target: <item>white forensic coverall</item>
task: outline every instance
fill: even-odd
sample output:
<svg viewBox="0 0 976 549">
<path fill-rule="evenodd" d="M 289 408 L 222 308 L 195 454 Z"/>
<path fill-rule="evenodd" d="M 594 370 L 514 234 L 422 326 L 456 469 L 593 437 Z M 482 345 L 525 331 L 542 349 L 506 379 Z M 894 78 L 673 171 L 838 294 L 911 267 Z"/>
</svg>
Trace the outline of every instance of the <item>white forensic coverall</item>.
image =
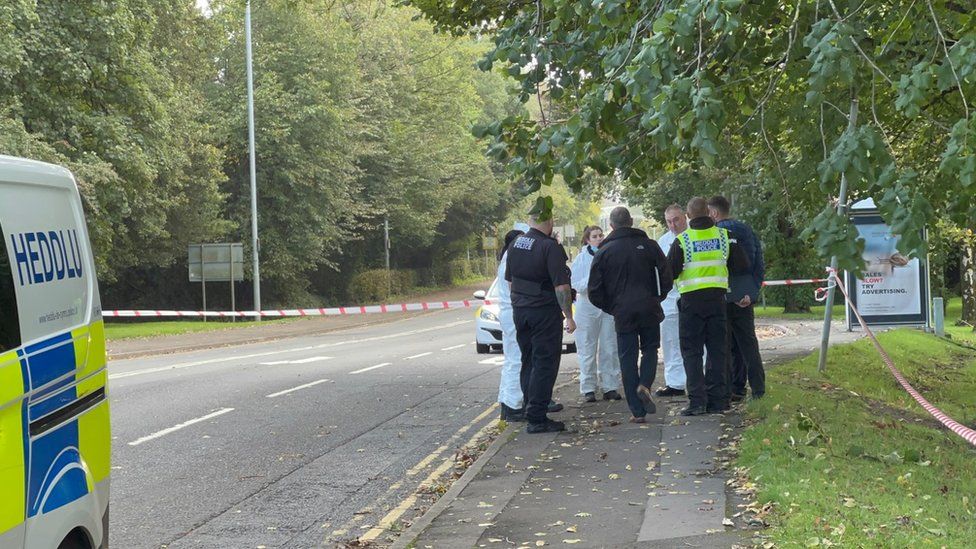
<svg viewBox="0 0 976 549">
<path fill-rule="evenodd" d="M 571 268 L 571 287 L 577 291 L 577 299 L 574 309 L 574 319 L 577 325 L 575 333 L 578 360 L 580 369 L 580 394 L 596 392 L 599 373 L 599 386 L 603 392 L 619 390 L 621 377 L 613 317 L 597 308 L 589 301 L 587 293 L 588 284 L 593 258 L 593 253 L 589 246 L 584 246 L 573 262 Z"/>
<path fill-rule="evenodd" d="M 511 301 L 510 285 L 505 279 L 506 272 L 507 252 L 504 253 L 498 268 L 496 281 L 500 314 L 499 319 L 502 331 L 502 341 L 504 357 L 501 373 L 498 401 L 512 409 L 518 410 L 523 407 L 523 396 L 520 382 L 521 360 L 521 352 L 517 341 Z"/>
<path fill-rule="evenodd" d="M 686 374 L 680 349 L 679 328 L 679 316 L 677 303 L 679 296 L 677 285 L 675 285 L 661 304 L 666 318 L 661 324 L 661 346 L 664 365 L 666 385 L 674 389 L 686 389 Z M 666 255 L 676 237 L 671 231 L 667 231 L 658 239 L 658 243 Z"/>
</svg>

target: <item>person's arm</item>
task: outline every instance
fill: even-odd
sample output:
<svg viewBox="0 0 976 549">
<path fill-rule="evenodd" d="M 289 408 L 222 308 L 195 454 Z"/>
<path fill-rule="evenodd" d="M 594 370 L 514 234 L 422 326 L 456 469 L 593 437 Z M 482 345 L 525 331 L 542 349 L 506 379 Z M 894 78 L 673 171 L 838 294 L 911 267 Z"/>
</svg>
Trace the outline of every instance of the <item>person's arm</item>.
<svg viewBox="0 0 976 549">
<path fill-rule="evenodd" d="M 656 265 L 653 266 L 657 271 L 660 292 L 658 297 L 663 301 L 671 290 L 673 286 L 673 277 L 671 271 L 670 262 L 656 241 L 652 241 L 652 250 Z"/>
<path fill-rule="evenodd" d="M 676 280 L 683 270 L 683 255 L 677 237 L 672 243 L 667 255 L 668 263 L 671 269 L 672 278 Z"/>
<path fill-rule="evenodd" d="M 754 256 L 755 258 L 753 266 L 753 275 L 756 281 L 757 285 L 761 286 L 765 278 L 765 268 L 764 255 L 761 242 L 756 234 L 753 233 L 755 252 Z"/>
<path fill-rule="evenodd" d="M 594 257 L 590 270 L 587 291 L 587 295 L 589 300 L 594 306 L 603 311 L 612 314 L 608 309 L 609 305 L 607 302 L 606 288 L 604 283 L 602 269 L 602 261 L 603 255 L 599 253 Z"/>
<path fill-rule="evenodd" d="M 566 265 L 568 259 L 561 245 L 553 245 L 548 249 L 546 261 L 548 273 L 554 287 L 558 304 L 566 320 L 566 328 L 569 333 L 575 332 L 576 326 L 572 312 L 572 294 L 570 270 Z"/>
<path fill-rule="evenodd" d="M 727 264 L 730 274 L 745 274 L 750 272 L 750 261 L 742 247 L 734 239 L 730 239 L 730 253 Z"/>
</svg>

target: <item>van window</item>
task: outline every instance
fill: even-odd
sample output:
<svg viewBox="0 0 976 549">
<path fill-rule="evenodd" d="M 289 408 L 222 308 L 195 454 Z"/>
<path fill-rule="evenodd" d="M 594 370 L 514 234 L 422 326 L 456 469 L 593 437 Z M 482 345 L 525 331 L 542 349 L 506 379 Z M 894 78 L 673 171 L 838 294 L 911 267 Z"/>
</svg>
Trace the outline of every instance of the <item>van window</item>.
<svg viewBox="0 0 976 549">
<path fill-rule="evenodd" d="M 19 346 L 21 342 L 20 328 L 14 283 L 7 251 L 6 235 L 0 223 L 0 261 L 0 353 Z"/>
</svg>

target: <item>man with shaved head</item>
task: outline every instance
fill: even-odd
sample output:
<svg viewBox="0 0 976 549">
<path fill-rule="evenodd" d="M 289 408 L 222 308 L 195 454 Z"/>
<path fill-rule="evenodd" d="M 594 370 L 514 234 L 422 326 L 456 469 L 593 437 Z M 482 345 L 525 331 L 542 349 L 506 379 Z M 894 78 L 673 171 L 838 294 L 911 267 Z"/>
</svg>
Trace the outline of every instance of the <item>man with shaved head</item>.
<svg viewBox="0 0 976 549">
<path fill-rule="evenodd" d="M 726 294 L 729 289 L 729 274 L 744 272 L 749 268 L 748 258 L 727 230 L 716 226 L 708 214 L 705 198 L 695 197 L 687 205 L 688 228 L 676 237 L 669 251 L 668 257 L 679 293 L 679 340 L 687 379 L 688 407 L 681 411 L 681 415 L 692 416 L 708 413 L 721 413 L 730 408 L 726 337 Z M 709 356 L 707 367 L 703 363 L 703 355 L 706 348 Z"/>
</svg>

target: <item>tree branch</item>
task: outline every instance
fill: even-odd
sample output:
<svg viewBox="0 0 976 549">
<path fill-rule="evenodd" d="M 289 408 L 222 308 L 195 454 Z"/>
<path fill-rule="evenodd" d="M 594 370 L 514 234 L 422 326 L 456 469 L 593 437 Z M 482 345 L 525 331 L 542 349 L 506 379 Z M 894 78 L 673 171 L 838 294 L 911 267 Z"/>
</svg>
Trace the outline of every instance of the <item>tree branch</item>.
<svg viewBox="0 0 976 549">
<path fill-rule="evenodd" d="M 970 116 L 968 104 L 963 89 L 962 84 L 950 56 L 945 37 L 938 22 L 935 12 L 930 1 L 926 0 L 927 5 L 938 33 L 946 56 L 946 60 L 950 67 L 957 84 L 959 93 L 962 100 L 966 118 L 968 120 Z"/>
</svg>

